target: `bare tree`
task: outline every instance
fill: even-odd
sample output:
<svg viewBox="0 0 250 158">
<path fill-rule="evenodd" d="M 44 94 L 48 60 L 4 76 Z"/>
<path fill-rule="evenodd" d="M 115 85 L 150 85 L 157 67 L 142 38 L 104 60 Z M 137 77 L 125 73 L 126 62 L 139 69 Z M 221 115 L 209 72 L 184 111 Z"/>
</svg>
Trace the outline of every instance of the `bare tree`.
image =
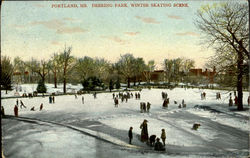
<svg viewBox="0 0 250 158">
<path fill-rule="evenodd" d="M 133 64 L 135 60 L 134 56 L 131 54 L 126 54 L 121 56 L 119 61 L 117 62 L 117 66 L 119 70 L 120 73 L 126 78 L 127 82 L 127 87 L 130 88 L 130 83 L 132 76 L 133 78 L 134 72 L 134 64 Z"/>
<path fill-rule="evenodd" d="M 49 61 L 50 69 L 52 70 L 54 78 L 54 88 L 57 88 L 57 79 L 58 73 L 60 70 L 61 65 L 62 67 L 62 63 L 60 63 L 60 58 L 58 57 L 60 57 L 58 53 L 54 53 L 52 56 L 51 60 Z"/>
<path fill-rule="evenodd" d="M 62 53 L 59 54 L 60 62 L 62 63 L 63 75 L 63 92 L 66 93 L 66 87 L 69 71 L 68 71 L 70 67 L 73 62 L 73 58 L 74 59 L 72 55 L 71 57 L 72 47 L 66 47 L 66 45 Z"/>
<path fill-rule="evenodd" d="M 40 62 L 35 59 L 32 58 L 31 61 L 29 61 L 25 62 L 25 64 L 31 71 L 36 73 L 40 76 L 43 83 L 45 82 L 45 77 L 47 76 L 48 72 L 48 62 L 44 60 L 41 60 Z"/>
<path fill-rule="evenodd" d="M 242 100 L 243 96 L 242 87 L 243 72 L 244 66 L 244 60 L 249 60 L 249 10 L 247 2 L 241 3 L 243 2 L 232 2 L 230 3 L 221 3 L 212 5 L 208 5 L 204 6 L 199 10 L 197 12 L 197 19 L 195 23 L 197 27 L 205 36 L 205 42 L 209 44 L 209 46 L 213 46 L 217 51 L 217 53 L 221 53 L 222 57 L 228 57 L 228 53 L 236 54 L 237 60 L 237 73 L 236 71 L 237 79 L 238 105 L 238 110 L 243 110 L 243 105 Z M 229 67 L 233 63 L 228 63 Z"/>
</svg>

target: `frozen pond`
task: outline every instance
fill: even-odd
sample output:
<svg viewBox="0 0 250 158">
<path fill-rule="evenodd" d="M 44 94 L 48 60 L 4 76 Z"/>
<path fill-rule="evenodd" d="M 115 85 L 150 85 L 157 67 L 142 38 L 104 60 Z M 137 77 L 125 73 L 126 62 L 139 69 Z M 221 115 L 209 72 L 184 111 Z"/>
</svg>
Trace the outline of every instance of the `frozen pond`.
<svg viewBox="0 0 250 158">
<path fill-rule="evenodd" d="M 20 98 L 27 108 L 19 109 L 19 118 L 13 117 L 13 109 L 17 99 L 2 99 L 2 104 L 8 117 L 2 120 L 3 138 L 4 152 L 6 156 L 11 158 L 18 157 L 90 157 L 225 157 L 229 156 L 234 157 L 243 157 L 249 154 L 248 146 L 249 122 L 249 111 L 245 111 L 239 112 L 228 109 L 229 92 L 225 91 L 176 88 L 172 90 L 162 89 L 143 89 L 140 93 L 141 99 L 130 98 L 127 102 L 119 100 L 119 106 L 115 109 L 112 93 L 102 93 L 98 94 L 96 99 L 90 94 L 78 95 L 76 99 L 74 95 L 55 96 L 55 103 L 50 104 L 48 97 Z M 156 152 L 144 143 L 140 142 L 138 138 L 141 132 L 140 125 L 144 119 L 148 119 L 148 127 L 149 135 L 155 134 L 159 138 L 163 127 L 166 131 L 166 152 Z M 140 102 L 151 102 L 151 108 L 149 113 L 141 113 L 139 108 Z M 170 99 L 170 103 L 167 109 L 162 108 L 163 101 L 161 95 L 162 91 L 167 92 Z M 128 130 L 131 125 L 133 128 L 134 139 L 132 141 L 132 145 L 128 144 Z M 200 123 L 201 125 L 197 131 L 191 129 L 194 123 Z M 187 108 L 177 108 L 184 98 Z M 247 101 L 248 93 L 244 93 L 243 102 L 247 108 Z M 199 94 L 204 91 L 206 92 L 206 99 L 202 101 Z M 221 93 L 222 100 L 216 100 L 215 96 L 217 92 Z M 42 102 L 44 106 L 43 111 L 39 111 L 39 107 Z M 34 106 L 36 111 L 29 111 Z M 84 96 L 84 105 L 82 102 L 82 96 Z"/>
</svg>

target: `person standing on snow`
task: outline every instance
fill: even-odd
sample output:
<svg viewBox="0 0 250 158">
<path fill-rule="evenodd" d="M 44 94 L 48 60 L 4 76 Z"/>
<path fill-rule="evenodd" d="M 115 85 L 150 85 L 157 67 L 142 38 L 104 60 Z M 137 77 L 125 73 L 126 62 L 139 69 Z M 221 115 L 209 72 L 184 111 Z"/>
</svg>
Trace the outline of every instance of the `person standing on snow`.
<svg viewBox="0 0 250 158">
<path fill-rule="evenodd" d="M 141 141 L 143 142 L 147 142 L 148 140 L 148 131 L 147 124 L 148 120 L 147 122 L 146 118 L 140 126 L 141 130 L 142 128 L 141 133 Z"/>
<path fill-rule="evenodd" d="M 43 108 L 43 102 L 40 106 L 40 112 Z"/>
<path fill-rule="evenodd" d="M 84 104 L 84 96 L 82 96 L 82 104 Z"/>
<path fill-rule="evenodd" d="M 5 115 L 4 107 L 2 105 L 1 107 L 1 116 L 4 117 Z"/>
<path fill-rule="evenodd" d="M 18 108 L 16 104 L 14 108 L 14 113 L 15 117 L 18 117 Z"/>
<path fill-rule="evenodd" d="M 162 129 L 161 137 L 164 147 L 165 145 L 166 135 L 165 130 L 166 129 Z"/>
<path fill-rule="evenodd" d="M 238 103 L 238 99 L 236 95 L 234 101 L 235 101 L 235 105 L 236 107 Z"/>
<path fill-rule="evenodd" d="M 160 141 L 160 138 L 157 138 L 156 141 L 154 149 L 157 151 L 165 151 L 165 149 Z"/>
<path fill-rule="evenodd" d="M 147 104 L 147 111 L 148 113 L 150 109 L 150 105 L 151 105 L 148 101 Z"/>
<path fill-rule="evenodd" d="M 133 138 L 133 132 L 132 134 L 133 127 L 130 127 L 128 134 L 129 139 L 129 143 L 130 145 Z"/>
</svg>

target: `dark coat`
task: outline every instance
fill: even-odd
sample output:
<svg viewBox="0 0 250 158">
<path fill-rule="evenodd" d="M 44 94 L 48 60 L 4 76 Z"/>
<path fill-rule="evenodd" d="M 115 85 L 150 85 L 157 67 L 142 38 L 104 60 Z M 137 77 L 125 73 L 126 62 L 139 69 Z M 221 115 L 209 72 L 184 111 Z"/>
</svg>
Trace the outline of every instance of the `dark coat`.
<svg viewBox="0 0 250 158">
<path fill-rule="evenodd" d="M 132 139 L 133 137 L 132 130 L 129 130 L 128 135 L 128 137 Z"/>
<path fill-rule="evenodd" d="M 165 151 L 165 148 L 164 148 L 162 143 L 160 142 L 156 142 L 155 145 L 154 149 L 157 151 Z"/>
</svg>

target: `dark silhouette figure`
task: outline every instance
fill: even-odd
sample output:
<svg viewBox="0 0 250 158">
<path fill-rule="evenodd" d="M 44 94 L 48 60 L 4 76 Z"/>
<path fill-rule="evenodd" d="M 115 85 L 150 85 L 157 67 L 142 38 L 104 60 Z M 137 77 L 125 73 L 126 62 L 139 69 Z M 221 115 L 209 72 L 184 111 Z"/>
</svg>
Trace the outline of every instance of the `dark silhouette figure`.
<svg viewBox="0 0 250 158">
<path fill-rule="evenodd" d="M 130 145 L 133 138 L 133 132 L 132 134 L 133 127 L 130 127 L 128 134 L 129 139 L 129 143 Z"/>
<path fill-rule="evenodd" d="M 43 102 L 40 106 L 40 112 L 43 108 Z"/>
<path fill-rule="evenodd" d="M 52 103 L 52 96 L 49 96 L 49 103 Z"/>
<path fill-rule="evenodd" d="M 31 111 L 35 111 L 35 107 L 34 106 L 29 110 Z"/>
<path fill-rule="evenodd" d="M 14 108 L 14 113 L 15 117 L 18 117 L 18 108 L 16 104 Z"/>
<path fill-rule="evenodd" d="M 5 115 L 4 107 L 2 105 L 1 107 L 1 116 L 4 117 Z"/>
<path fill-rule="evenodd" d="M 202 126 L 201 125 L 196 123 L 194 125 L 193 123 L 193 128 L 191 129 L 196 130 L 200 127 L 198 126 Z"/>
<path fill-rule="evenodd" d="M 55 96 L 52 97 L 52 102 L 55 103 Z"/>
<path fill-rule="evenodd" d="M 150 143 L 150 146 L 154 146 L 155 145 L 156 135 L 151 135 L 149 139 Z"/>
<path fill-rule="evenodd" d="M 145 120 L 144 120 L 142 124 L 140 126 L 141 130 L 142 128 L 141 133 L 141 141 L 143 142 L 147 142 L 148 140 L 148 133 L 147 122 L 149 121 Z"/>
<path fill-rule="evenodd" d="M 25 109 L 26 107 L 23 103 L 21 99 L 20 101 L 20 108 L 24 107 Z"/>
<path fill-rule="evenodd" d="M 248 98 L 248 107 L 250 104 L 250 95 Z"/>
<path fill-rule="evenodd" d="M 148 102 L 147 103 L 147 112 L 149 112 L 151 104 Z"/>
<path fill-rule="evenodd" d="M 165 151 L 165 148 L 164 148 L 162 143 L 160 142 L 160 138 L 157 138 L 156 141 L 154 149 L 157 151 Z"/>
</svg>

